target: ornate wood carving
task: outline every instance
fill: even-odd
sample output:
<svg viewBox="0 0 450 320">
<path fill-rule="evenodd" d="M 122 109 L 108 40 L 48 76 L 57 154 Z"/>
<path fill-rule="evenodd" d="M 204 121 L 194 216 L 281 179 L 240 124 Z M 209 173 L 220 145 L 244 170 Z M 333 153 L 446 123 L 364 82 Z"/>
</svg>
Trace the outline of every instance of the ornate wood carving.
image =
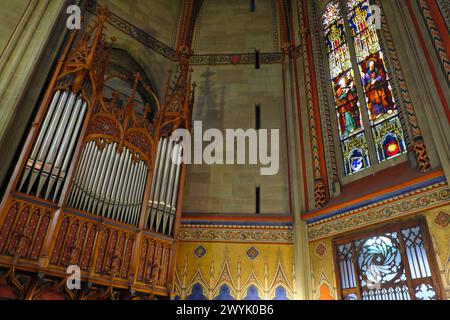
<svg viewBox="0 0 450 320">
<path fill-rule="evenodd" d="M 54 210 L 49 208 L 32 204 L 26 201 L 15 199 L 11 199 L 7 207 L 5 219 L 0 229 L 0 255 L 12 256 L 36 261 L 39 258 L 43 243 L 44 237 L 48 230 L 50 222 L 53 217 Z"/>
<path fill-rule="evenodd" d="M 95 140 L 100 149 L 104 148 L 108 144 L 114 142 L 118 144 L 117 150 L 121 152 L 125 146 L 132 151 L 133 156 L 135 163 L 143 159 L 150 167 L 152 154 L 155 152 L 155 130 L 154 121 L 150 121 L 150 114 L 154 112 L 159 115 L 159 103 L 151 89 L 147 85 L 143 83 L 141 75 L 138 72 L 135 76 L 131 93 L 129 98 L 125 106 L 121 107 L 117 105 L 120 94 L 115 91 L 111 100 L 107 101 L 103 96 L 100 98 L 99 109 L 93 116 L 91 120 L 85 142 Z M 137 93 L 138 85 L 144 88 L 150 96 L 154 98 L 156 110 L 152 110 L 148 104 L 144 108 L 144 112 L 141 116 L 135 111 L 136 103 L 135 98 Z"/>
</svg>

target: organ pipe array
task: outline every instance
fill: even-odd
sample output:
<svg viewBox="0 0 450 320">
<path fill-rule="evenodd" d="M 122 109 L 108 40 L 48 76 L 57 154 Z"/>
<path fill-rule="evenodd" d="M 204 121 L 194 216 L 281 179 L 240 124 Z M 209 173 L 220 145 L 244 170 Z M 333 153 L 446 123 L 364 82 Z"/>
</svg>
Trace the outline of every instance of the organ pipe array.
<svg viewBox="0 0 450 320">
<path fill-rule="evenodd" d="M 151 190 L 147 211 L 147 220 L 146 225 L 150 230 L 167 235 L 172 236 L 174 232 L 174 224 L 176 217 L 177 208 L 179 205 L 178 198 L 181 170 L 182 165 L 181 161 L 183 153 L 183 147 L 180 141 L 175 141 L 168 137 L 163 137 L 159 140 Z M 161 130 L 166 132 L 168 136 L 175 130 L 179 128 L 191 130 L 191 117 L 195 94 L 195 82 L 191 87 L 191 76 L 192 70 L 189 64 L 189 58 L 190 52 L 189 48 L 182 46 L 178 52 L 178 56 L 179 62 L 178 69 L 172 80 L 170 75 L 166 84 L 163 105 L 163 109 L 161 113 Z"/>
<path fill-rule="evenodd" d="M 31 133 L 32 145 L 31 150 L 23 150 L 28 154 L 24 163 L 22 173 L 16 188 L 20 192 L 54 202 L 59 200 L 63 186 L 66 181 L 68 169 L 72 162 L 75 149 L 80 137 L 81 129 L 89 111 L 87 105 L 94 105 L 102 90 L 107 48 L 103 39 L 103 24 L 106 18 L 106 13 L 97 22 L 94 26 L 75 43 L 76 37 L 76 32 L 72 33 L 69 39 L 65 50 L 55 69 L 55 73 L 50 83 L 38 114 L 37 126 L 37 134 Z"/>
<path fill-rule="evenodd" d="M 144 161 L 135 162 L 129 149 L 125 147 L 119 155 L 117 142 L 111 143 L 104 147 L 98 147 L 96 141 L 90 141 L 86 145 L 82 153 L 80 165 L 75 176 L 69 200 L 69 206 L 104 217 L 135 225 L 139 224 L 139 217 L 148 169 Z M 101 144 L 106 143 L 102 139 Z"/>
<path fill-rule="evenodd" d="M 158 151 L 155 166 L 155 172 L 153 179 L 148 210 L 148 215 L 149 219 L 148 224 L 149 229 L 167 235 L 172 235 L 174 222 L 176 213 L 180 175 L 182 154 L 182 145 L 177 141 L 173 141 L 169 138 L 162 138 L 158 145 Z"/>
<path fill-rule="evenodd" d="M 144 106 L 144 114 L 138 114 L 136 110 L 137 103 L 136 98 L 138 85 L 142 80 L 138 73 L 134 79 L 132 91 L 124 107 L 119 107 L 120 95 L 117 91 L 113 93 L 113 97 L 108 101 L 102 98 L 99 108 L 91 120 L 78 167 L 73 182 L 69 198 L 68 205 L 76 209 L 128 224 L 139 225 L 143 199 L 154 144 L 153 137 L 155 126 L 149 119 L 149 114 L 153 111 L 158 112 L 159 108 L 156 97 L 148 86 L 143 85 L 149 96 L 153 97 L 153 106 L 157 110 L 152 110 L 149 105 Z"/>
<path fill-rule="evenodd" d="M 19 186 L 19 190 L 24 193 L 53 201 L 57 201 L 66 177 L 68 167 L 77 141 L 79 137 L 80 129 L 85 117 L 87 109 L 87 103 L 80 94 L 76 94 L 68 89 L 64 91 L 58 90 L 54 95 L 51 103 L 43 122 L 25 167 L 23 175 Z"/>
</svg>

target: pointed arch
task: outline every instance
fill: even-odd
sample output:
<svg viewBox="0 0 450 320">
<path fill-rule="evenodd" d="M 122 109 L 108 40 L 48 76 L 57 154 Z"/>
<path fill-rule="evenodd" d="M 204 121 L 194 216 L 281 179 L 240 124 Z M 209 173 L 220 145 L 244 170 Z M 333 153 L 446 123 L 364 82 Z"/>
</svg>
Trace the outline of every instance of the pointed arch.
<svg viewBox="0 0 450 320">
<path fill-rule="evenodd" d="M 320 276 L 320 279 L 314 293 L 316 299 L 323 300 L 335 300 L 336 298 L 336 289 L 331 283 L 323 270 Z"/>
<path fill-rule="evenodd" d="M 198 284 L 202 286 L 205 289 L 203 293 L 204 293 L 207 299 L 211 298 L 209 294 L 210 289 L 208 285 L 207 286 L 207 282 L 199 268 L 197 266 L 197 269 L 194 275 L 188 284 L 185 291 L 187 296 L 188 292 L 192 292 L 193 287 Z"/>
<path fill-rule="evenodd" d="M 214 286 L 213 295 L 214 298 L 220 295 L 220 291 L 223 286 L 224 285 L 228 286 L 230 290 L 230 295 L 234 297 L 236 300 L 236 284 L 235 284 L 230 270 L 229 263 L 227 259 L 225 259 L 220 272 L 219 273 L 216 283 Z"/>
<path fill-rule="evenodd" d="M 234 296 L 232 296 L 231 292 L 232 290 L 229 285 L 228 285 L 224 283 L 220 286 L 218 291 L 218 295 L 214 297 L 214 300 L 236 300 Z"/>
<path fill-rule="evenodd" d="M 254 271 L 254 269 L 253 268 L 250 274 L 247 278 L 247 279 L 241 287 L 240 289 L 241 295 L 240 299 L 244 299 L 248 296 L 248 292 L 251 287 L 254 287 L 257 291 L 259 298 L 262 299 L 264 298 L 265 291 L 263 286 L 258 279 Z M 249 300 L 253 300 L 251 299 L 246 299 Z"/>
<path fill-rule="evenodd" d="M 286 274 L 281 263 L 281 261 L 279 261 L 277 265 L 277 269 L 276 270 L 275 275 L 270 286 L 269 287 L 269 296 L 268 298 L 272 300 L 273 299 L 277 297 L 277 293 L 281 298 L 283 291 L 286 296 L 288 300 L 293 298 L 293 289 L 290 284 L 290 283 L 287 278 Z M 283 290 L 279 289 L 282 288 Z"/>
</svg>

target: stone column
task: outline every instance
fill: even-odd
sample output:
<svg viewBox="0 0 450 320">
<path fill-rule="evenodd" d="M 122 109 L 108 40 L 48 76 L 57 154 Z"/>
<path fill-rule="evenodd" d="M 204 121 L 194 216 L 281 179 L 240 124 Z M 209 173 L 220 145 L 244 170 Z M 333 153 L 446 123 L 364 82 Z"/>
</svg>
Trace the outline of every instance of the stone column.
<svg viewBox="0 0 450 320">
<path fill-rule="evenodd" d="M 16 151 L 20 149 L 22 137 L 26 136 L 26 131 L 38 101 L 40 94 L 67 29 L 64 26 L 65 17 L 63 13 L 67 5 L 66 1 L 39 0 L 29 2 L 2 52 L 0 59 L 0 150 L 1 157 L 0 176 L 0 186 L 6 187 L 8 172 L 12 167 L 15 157 Z"/>
<path fill-rule="evenodd" d="M 302 159 L 301 150 L 304 146 L 301 144 L 300 135 L 303 135 L 299 127 L 299 114 L 300 110 L 297 107 L 300 97 L 297 91 L 298 77 L 296 70 L 298 63 L 294 64 L 295 54 L 293 50 L 290 54 L 285 54 L 283 64 L 283 77 L 287 131 L 290 170 L 291 198 L 291 208 L 294 219 L 294 231 L 295 235 L 294 250 L 295 299 L 306 300 L 312 298 L 310 261 L 309 256 L 307 232 L 305 222 L 301 219 L 301 214 L 305 209 L 305 191 L 302 187 L 305 178 L 301 169 L 304 164 Z"/>
</svg>

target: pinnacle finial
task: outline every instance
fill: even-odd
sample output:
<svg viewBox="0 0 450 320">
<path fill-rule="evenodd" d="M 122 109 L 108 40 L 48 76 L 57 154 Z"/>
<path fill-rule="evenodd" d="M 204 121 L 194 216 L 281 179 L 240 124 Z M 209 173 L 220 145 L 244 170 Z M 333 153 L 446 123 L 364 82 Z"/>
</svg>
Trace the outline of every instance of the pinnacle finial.
<svg viewBox="0 0 450 320">
<path fill-rule="evenodd" d="M 98 14 L 98 18 L 102 23 L 106 22 L 109 18 L 110 16 L 110 12 L 107 6 L 99 6 L 98 11 L 97 9 Z"/>
</svg>

